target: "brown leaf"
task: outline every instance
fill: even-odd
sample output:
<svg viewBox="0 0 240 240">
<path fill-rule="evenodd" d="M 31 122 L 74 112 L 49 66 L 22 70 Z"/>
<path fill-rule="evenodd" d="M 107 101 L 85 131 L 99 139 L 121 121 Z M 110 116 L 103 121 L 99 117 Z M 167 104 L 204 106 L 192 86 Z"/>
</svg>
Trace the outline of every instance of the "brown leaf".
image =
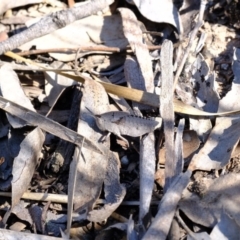
<svg viewBox="0 0 240 240">
<path fill-rule="evenodd" d="M 240 129 L 240 121 L 239 117 L 234 117 L 230 118 L 224 118 L 218 119 L 216 124 L 208 138 L 208 139 L 203 148 L 193 157 L 188 169 L 194 170 L 198 169 L 205 170 L 209 171 L 213 169 L 219 169 L 223 167 L 227 164 L 231 157 L 231 155 L 240 137 L 240 132 L 237 130 Z"/>
<path fill-rule="evenodd" d="M 33 131 L 28 134 L 22 142 L 20 146 L 20 151 L 17 157 L 14 159 L 13 168 L 12 175 L 13 173 L 12 188 L 12 207 L 14 207 L 18 202 L 22 196 L 24 192 L 26 192 L 28 188 L 37 164 L 41 151 L 44 139 L 44 135 L 40 129 L 36 127 Z"/>
<path fill-rule="evenodd" d="M 142 40 L 142 30 L 141 30 L 136 17 L 132 11 L 126 8 L 120 8 L 118 9 L 121 15 L 122 19 L 123 29 L 125 37 L 127 38 L 129 42 L 132 49 L 136 55 L 141 73 L 142 77 L 143 75 L 144 82 L 140 83 L 145 85 L 145 89 L 141 89 L 141 90 L 145 90 L 149 92 L 153 92 L 154 90 L 153 75 L 152 68 L 152 64 L 147 46 Z"/>
<path fill-rule="evenodd" d="M 76 186 L 74 197 L 74 209 L 86 209 L 91 210 L 99 196 L 105 176 L 108 162 L 108 159 L 106 155 L 101 155 L 90 150 L 83 149 L 81 158 L 79 158 L 79 162 L 77 167 Z M 91 80 L 87 80 L 84 85 L 84 89 L 83 94 L 80 111 L 80 117 L 79 121 L 78 130 L 83 136 L 91 139 L 100 149 L 103 147 L 109 149 L 110 143 L 108 138 L 104 143 L 100 141 L 102 140 L 103 134 L 96 125 L 95 118 L 90 114 L 99 114 L 103 112 L 107 112 L 109 107 L 108 102 L 108 97 L 104 89 L 100 84 L 96 82 Z"/>
</svg>

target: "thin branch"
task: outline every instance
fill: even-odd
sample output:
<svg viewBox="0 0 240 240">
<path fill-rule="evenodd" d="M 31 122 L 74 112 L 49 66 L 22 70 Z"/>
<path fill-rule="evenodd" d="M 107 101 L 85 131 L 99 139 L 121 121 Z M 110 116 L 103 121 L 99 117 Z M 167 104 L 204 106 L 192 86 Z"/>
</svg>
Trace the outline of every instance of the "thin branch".
<svg viewBox="0 0 240 240">
<path fill-rule="evenodd" d="M 19 33 L 0 43 L 0 55 L 10 50 L 12 50 L 24 44 L 25 43 L 50 33 L 58 29 L 62 28 L 71 23 L 75 21 L 86 17 L 96 13 L 102 10 L 112 4 L 113 0 L 94 0 L 87 2 L 83 5 L 69 9 L 56 12 L 48 15 L 35 24 L 31 26 L 27 29 Z"/>
</svg>

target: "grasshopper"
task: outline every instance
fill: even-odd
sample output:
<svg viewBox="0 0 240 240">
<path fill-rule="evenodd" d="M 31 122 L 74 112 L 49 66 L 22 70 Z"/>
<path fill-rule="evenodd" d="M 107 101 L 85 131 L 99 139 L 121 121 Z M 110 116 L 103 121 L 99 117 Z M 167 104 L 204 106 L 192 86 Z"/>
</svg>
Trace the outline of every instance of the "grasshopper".
<svg viewBox="0 0 240 240">
<path fill-rule="evenodd" d="M 107 112 L 100 115 L 95 115 L 96 123 L 99 129 L 103 131 L 109 131 L 108 136 L 112 133 L 119 137 L 121 139 L 129 145 L 128 140 L 121 136 L 124 135 L 135 137 L 138 137 L 150 132 L 152 132 L 157 128 L 161 127 L 162 123 L 161 117 L 160 119 L 159 117 L 157 122 L 157 120 L 144 118 L 131 115 L 129 113 L 125 112 L 113 111 L 109 111 L 111 112 Z"/>
</svg>

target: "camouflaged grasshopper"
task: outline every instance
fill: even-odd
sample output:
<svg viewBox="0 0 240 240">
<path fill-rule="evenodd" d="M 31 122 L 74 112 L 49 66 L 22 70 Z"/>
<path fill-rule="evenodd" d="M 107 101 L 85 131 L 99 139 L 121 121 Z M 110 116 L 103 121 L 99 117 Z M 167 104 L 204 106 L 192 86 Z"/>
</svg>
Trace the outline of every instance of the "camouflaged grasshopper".
<svg viewBox="0 0 240 240">
<path fill-rule="evenodd" d="M 125 135 L 134 137 L 138 137 L 150 132 L 152 132 L 157 128 L 161 127 L 162 123 L 162 122 L 161 118 L 158 118 L 158 121 L 153 119 L 142 118 L 137 116 L 130 115 L 129 113 L 125 112 L 113 111 L 109 111 L 111 112 L 107 112 L 100 115 L 95 115 L 96 123 L 99 129 L 103 131 L 107 131 L 109 132 L 108 136 L 111 132 L 126 142 L 129 147 L 128 141 L 121 135 Z"/>
</svg>

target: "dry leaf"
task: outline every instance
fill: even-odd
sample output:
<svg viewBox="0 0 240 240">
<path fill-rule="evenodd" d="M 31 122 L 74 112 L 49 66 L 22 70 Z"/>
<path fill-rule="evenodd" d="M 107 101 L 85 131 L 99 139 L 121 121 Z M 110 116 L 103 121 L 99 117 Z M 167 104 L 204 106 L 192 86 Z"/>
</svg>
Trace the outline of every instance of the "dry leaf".
<svg viewBox="0 0 240 240">
<path fill-rule="evenodd" d="M 18 202 L 22 196 L 24 192 L 26 192 L 36 167 L 43 143 L 44 139 L 44 135 L 40 129 L 39 128 L 35 128 L 34 130 L 27 135 L 23 141 L 20 146 L 20 151 L 17 157 L 14 159 L 13 168 L 12 175 L 13 173 L 12 188 L 12 207 L 14 207 Z"/>
<path fill-rule="evenodd" d="M 155 153 L 155 138 L 153 132 L 142 138 L 140 145 L 140 198 L 139 221 L 141 222 L 145 216 L 149 211 L 150 204 L 152 197 L 152 193 L 154 184 L 155 164 L 156 160 Z"/>
<path fill-rule="evenodd" d="M 27 208 L 27 205 L 28 207 L 29 203 L 23 203 L 25 202 L 21 200 L 14 208 L 13 206 L 12 213 L 13 213 L 20 219 L 27 222 L 31 225 L 33 224 L 33 222 L 30 214 Z"/>
<path fill-rule="evenodd" d="M 209 179 L 205 178 L 201 179 L 202 183 L 201 189 L 203 189 L 200 196 L 195 193 L 191 193 L 186 189 L 183 194 L 183 198 L 179 204 L 180 209 L 194 222 L 202 225 L 208 227 L 213 227 L 219 222 L 221 218 L 222 211 L 224 208 L 225 213 L 233 219 L 239 226 L 240 222 L 239 200 L 240 200 L 239 194 L 240 192 L 239 185 L 240 187 L 240 174 L 230 173 L 228 175 L 222 176 L 214 180 Z"/>
<path fill-rule="evenodd" d="M 14 240 L 18 239 L 35 240 L 59 240 L 59 237 L 54 237 L 43 235 L 29 233 L 23 232 L 18 232 L 12 231 L 5 229 L 0 229 L 0 235 L 1 235 L 3 239 Z"/>
<path fill-rule="evenodd" d="M 92 210 L 96 200 L 98 199 L 102 186 L 105 177 L 108 161 L 107 155 L 101 155 L 90 150 L 84 149 L 82 151 L 82 156 L 79 160 L 77 168 L 76 187 L 74 197 L 74 209 L 83 209 L 87 208 L 89 211 Z M 101 141 L 103 134 L 96 125 L 95 118 L 91 115 L 89 111 L 90 111 L 94 114 L 99 114 L 103 112 L 107 112 L 109 107 L 108 96 L 104 89 L 100 84 L 96 82 L 91 80 L 86 80 L 84 86 L 83 95 L 81 104 L 80 113 L 80 117 L 78 126 L 78 130 L 83 136 L 91 139 L 100 149 L 104 147 L 105 148 L 109 149 L 110 143 L 108 138 L 103 144 Z"/>
<path fill-rule="evenodd" d="M 222 213 L 220 219 L 220 220 L 217 224 L 213 229 L 210 235 L 211 239 L 212 240 L 219 240 L 219 239 L 223 240 L 234 239 L 238 236 L 240 235 L 240 227 L 232 217 L 226 213 L 225 212 L 223 208 Z"/>
<path fill-rule="evenodd" d="M 171 225 L 171 223 L 175 213 L 175 210 L 179 201 L 181 198 L 182 192 L 185 188 L 190 180 L 191 173 L 192 172 L 188 171 L 184 173 L 182 173 L 176 177 L 161 200 L 160 204 L 159 205 L 158 212 L 148 230 L 142 239 L 145 240 L 151 239 L 152 240 L 162 239 L 166 239 Z"/>
<path fill-rule="evenodd" d="M 9 9 L 15 8 L 21 6 L 27 5 L 30 4 L 40 3 L 44 0 L 17 0 L 19 1 L 11 0 L 1 0 L 0 3 L 0 15 L 4 14 L 3 13 Z"/>
<path fill-rule="evenodd" d="M 177 29 L 179 34 L 182 34 L 183 30 L 182 31 L 182 26 L 178 11 L 177 10 L 172 1 L 166 0 L 160 0 L 162 1 L 156 0 L 133 0 L 140 12 L 144 17 L 154 22 L 161 23 L 168 23 L 172 25 Z"/>
<path fill-rule="evenodd" d="M 144 42 L 143 44 L 142 35 L 142 30 L 141 30 L 136 17 L 132 11 L 126 8 L 119 8 L 118 11 L 120 12 L 122 19 L 123 29 L 125 37 L 127 38 L 129 42 L 132 49 L 136 55 L 138 62 L 141 74 L 144 80 L 140 83 L 145 86 L 145 88 L 140 90 L 145 90 L 148 92 L 153 92 L 154 90 L 152 64 L 147 46 Z"/>
<path fill-rule="evenodd" d="M 53 106 L 57 99 L 58 99 L 59 95 L 63 90 L 66 87 L 74 85 L 74 81 L 73 80 L 57 74 L 53 72 L 47 72 L 46 70 L 45 75 L 46 80 L 45 89 L 45 93 L 47 97 L 49 106 Z M 71 69 L 69 65 L 61 63 L 61 62 L 56 61 L 52 63 L 51 67 L 55 68 L 56 69 Z"/>
<path fill-rule="evenodd" d="M 197 154 L 195 154 L 189 166 L 189 169 L 194 170 L 199 169 L 209 171 L 213 169 L 218 169 L 222 168 L 227 164 L 231 157 L 231 155 L 240 137 L 240 132 L 237 130 L 240 129 L 240 117 L 231 118 L 225 118 L 219 119 L 208 138 L 207 142 L 205 144 Z"/>
<path fill-rule="evenodd" d="M 196 132 L 192 130 L 185 130 L 183 133 L 183 157 L 185 162 L 190 160 L 191 159 L 193 155 L 199 147 L 200 145 L 200 141 L 198 137 Z M 160 164 L 165 164 L 165 147 L 164 147 L 159 150 L 158 160 Z"/>
<path fill-rule="evenodd" d="M 0 89 L 2 96 L 27 108 L 33 111 L 35 111 L 35 110 L 31 102 L 26 96 L 22 88 L 19 80 L 17 75 L 10 65 L 3 65 L 0 69 L 0 77 L 1 81 L 0 82 Z M 19 128 L 27 125 L 28 124 L 24 121 L 11 115 L 7 114 L 8 119 L 13 128 Z M 11 90 L 14 89 L 14 91 Z"/>
<path fill-rule="evenodd" d="M 121 183 L 120 185 L 119 172 L 119 160 L 115 153 L 111 152 L 110 151 L 106 174 L 104 181 L 104 191 L 106 200 L 106 204 L 101 208 L 97 210 L 93 210 L 88 214 L 87 219 L 90 221 L 97 222 L 101 222 L 105 220 L 118 208 L 126 194 L 126 189 Z"/>
<path fill-rule="evenodd" d="M 134 57 L 127 56 L 126 60 L 124 64 L 124 72 L 126 81 L 128 85 L 128 87 L 150 92 L 152 91 L 152 87 L 149 89 L 146 88 L 144 77 L 140 69 L 140 67 L 138 63 Z M 143 110 L 150 109 L 150 107 L 146 105 L 141 104 L 134 102 L 132 104 L 134 110 L 137 111 L 139 108 L 139 110 Z"/>
</svg>

